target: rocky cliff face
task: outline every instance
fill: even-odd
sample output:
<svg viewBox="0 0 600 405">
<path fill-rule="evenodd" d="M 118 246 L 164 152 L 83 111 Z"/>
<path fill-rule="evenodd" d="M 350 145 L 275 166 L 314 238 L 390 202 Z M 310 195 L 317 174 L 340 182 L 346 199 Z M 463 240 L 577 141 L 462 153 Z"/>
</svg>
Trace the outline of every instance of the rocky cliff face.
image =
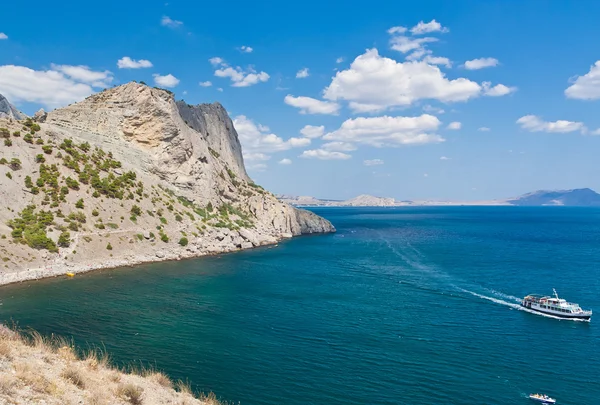
<svg viewBox="0 0 600 405">
<path fill-rule="evenodd" d="M 252 182 L 245 170 L 238 136 L 225 109 L 219 103 L 191 106 L 174 100 L 170 92 L 136 83 L 129 83 L 94 95 L 79 103 L 47 113 L 38 121 L 0 121 L 0 128 L 7 126 L 11 146 L 4 150 L 5 165 L 0 165 L 0 185 L 7 204 L 13 211 L 0 212 L 0 248 L 7 252 L 4 282 L 13 281 L 15 270 L 27 269 L 28 278 L 36 278 L 70 268 L 74 270 L 121 265 L 156 260 L 190 257 L 274 243 L 279 239 L 305 233 L 330 232 L 335 230 L 328 221 L 310 212 L 297 209 L 279 201 L 270 193 Z M 19 159 L 19 164 L 11 164 L 12 159 Z"/>
<path fill-rule="evenodd" d="M 0 118 L 10 118 L 19 120 L 27 118 L 27 116 L 18 110 L 11 104 L 9 102 L 4 96 L 0 94 Z"/>
</svg>

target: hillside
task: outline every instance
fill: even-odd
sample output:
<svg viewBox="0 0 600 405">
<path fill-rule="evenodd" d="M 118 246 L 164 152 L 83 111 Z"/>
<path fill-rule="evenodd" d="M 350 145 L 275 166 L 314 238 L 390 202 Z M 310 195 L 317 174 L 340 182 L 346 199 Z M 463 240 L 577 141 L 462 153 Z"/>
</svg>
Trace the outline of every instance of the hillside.
<svg viewBox="0 0 600 405">
<path fill-rule="evenodd" d="M 18 120 L 27 118 L 27 116 L 21 112 L 8 101 L 4 96 L 0 94 L 0 118 L 9 118 Z"/>
<path fill-rule="evenodd" d="M 539 206 L 548 205 L 571 206 L 600 206 L 600 194 L 588 188 L 584 188 L 582 189 L 560 190 L 547 191 L 549 190 L 541 190 L 526 194 L 516 198 L 507 200 L 507 202 L 513 205 L 524 206 Z"/>
<path fill-rule="evenodd" d="M 247 248 L 274 243 L 283 238 L 308 233 L 335 231 L 329 222 L 308 211 L 300 210 L 280 202 L 270 193 L 251 181 L 245 170 L 238 136 L 225 109 L 218 103 L 193 106 L 175 100 L 170 92 L 133 82 L 92 95 L 79 103 L 28 119 L 0 118 L 0 202 L 0 255 L 3 261 L 0 283 L 4 283 L 105 267 L 114 267 L 152 261 L 186 258 Z"/>
</svg>

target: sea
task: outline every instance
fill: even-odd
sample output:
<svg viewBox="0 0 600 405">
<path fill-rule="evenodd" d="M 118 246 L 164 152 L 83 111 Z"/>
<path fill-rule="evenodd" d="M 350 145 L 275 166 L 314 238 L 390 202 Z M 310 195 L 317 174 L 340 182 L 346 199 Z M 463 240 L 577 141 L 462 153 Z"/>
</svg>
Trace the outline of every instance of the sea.
<svg viewBox="0 0 600 405">
<path fill-rule="evenodd" d="M 600 403 L 600 209 L 560 207 L 397 207 L 393 208 L 320 208 L 313 211 L 331 220 L 338 230 L 335 234 L 298 237 L 269 247 L 191 260 L 150 264 L 22 283 L 0 288 L 0 321 L 17 324 L 21 328 L 71 338 L 80 349 L 100 347 L 120 366 L 145 366 L 162 370 L 174 379 L 188 381 L 198 391 L 215 393 L 219 398 L 233 404 L 251 405 L 448 404 L 529 404 L 529 393 L 545 393 L 557 399 L 557 404 L 588 405 Z M 529 312 L 519 307 L 519 300 L 529 293 L 552 294 L 553 287 L 563 297 L 599 313 L 591 322 L 562 320 Z"/>
</svg>

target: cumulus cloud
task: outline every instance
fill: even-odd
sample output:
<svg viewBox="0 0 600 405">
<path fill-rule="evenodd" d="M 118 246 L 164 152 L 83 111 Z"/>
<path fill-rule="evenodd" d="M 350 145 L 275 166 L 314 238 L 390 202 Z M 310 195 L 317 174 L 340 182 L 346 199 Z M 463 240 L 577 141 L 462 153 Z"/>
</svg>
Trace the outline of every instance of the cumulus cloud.
<svg viewBox="0 0 600 405">
<path fill-rule="evenodd" d="M 450 158 L 445 156 L 441 156 L 440 159 L 441 160 L 450 160 Z"/>
<path fill-rule="evenodd" d="M 234 67 L 229 66 L 222 58 L 218 57 L 209 58 L 209 62 L 215 67 L 219 66 L 221 67 L 214 72 L 215 77 L 230 78 L 232 87 L 248 87 L 259 83 L 269 81 L 270 75 L 263 71 L 258 72 L 251 67 L 244 69 L 238 66 Z"/>
<path fill-rule="evenodd" d="M 425 23 L 421 21 L 410 30 L 411 34 L 415 35 L 419 35 L 434 32 L 446 33 L 449 32 L 449 28 L 444 27 L 438 22 L 434 18 L 431 22 Z"/>
<path fill-rule="evenodd" d="M 488 96 L 494 97 L 503 96 L 514 92 L 518 89 L 515 87 L 509 87 L 502 84 L 498 84 L 493 87 L 490 82 L 482 82 L 483 91 L 483 95 Z"/>
<path fill-rule="evenodd" d="M 184 24 L 183 23 L 183 22 L 176 20 L 174 20 L 167 16 L 163 16 L 161 20 L 161 25 L 164 26 L 171 28 L 177 28 Z"/>
<path fill-rule="evenodd" d="M 251 53 L 253 52 L 253 48 L 248 46 L 242 46 L 239 48 L 240 52 L 245 53 Z"/>
<path fill-rule="evenodd" d="M 300 131 L 300 133 L 304 136 L 308 138 L 317 138 L 321 137 L 324 133 L 325 127 L 323 126 L 319 126 L 305 125 Z"/>
<path fill-rule="evenodd" d="M 278 163 L 282 165 L 288 165 L 292 164 L 292 160 L 288 158 L 283 158 L 285 159 L 281 159 Z"/>
<path fill-rule="evenodd" d="M 390 40 L 390 44 L 392 49 L 403 53 L 407 53 L 411 51 L 423 50 L 423 46 L 428 43 L 435 42 L 439 40 L 433 37 L 413 38 L 404 36 L 400 36 L 393 36 Z"/>
<path fill-rule="evenodd" d="M 345 154 L 346 153 L 328 151 L 323 149 L 317 149 L 313 150 L 307 150 L 303 152 L 299 157 L 309 159 L 330 160 L 346 160 L 351 158 L 351 155 Z"/>
<path fill-rule="evenodd" d="M 233 122 L 241 143 L 244 154 L 244 158 L 253 161 L 265 161 L 270 159 L 269 153 L 284 151 L 297 147 L 304 147 L 309 145 L 311 141 L 307 138 L 292 138 L 285 140 L 270 131 L 270 129 L 266 126 L 258 124 L 244 115 L 241 115 L 234 118 Z"/>
<path fill-rule="evenodd" d="M 344 62 L 345 58 L 344 60 L 344 57 L 339 57 L 336 59 L 336 63 L 338 64 Z"/>
<path fill-rule="evenodd" d="M 155 85 L 167 88 L 171 88 L 177 86 L 179 83 L 181 81 L 171 74 L 168 74 L 163 76 L 159 74 L 153 74 Z"/>
<path fill-rule="evenodd" d="M 577 132 L 575 131 L 585 132 L 587 127 L 581 122 L 577 122 L 562 120 L 551 122 L 543 121 L 540 117 L 533 115 L 527 115 L 518 119 L 516 123 L 520 125 L 522 129 L 532 132 L 564 133 Z"/>
<path fill-rule="evenodd" d="M 464 64 L 464 68 L 468 70 L 476 70 L 485 68 L 490 67 L 495 67 L 500 63 L 497 59 L 489 57 L 484 58 L 480 58 L 467 61 Z"/>
<path fill-rule="evenodd" d="M 373 159 L 371 160 L 364 160 L 363 163 L 366 166 L 370 166 L 383 165 L 384 163 L 384 161 L 380 159 Z"/>
<path fill-rule="evenodd" d="M 292 95 L 288 95 L 284 98 L 284 102 L 289 105 L 300 109 L 300 114 L 326 114 L 337 115 L 340 107 L 338 103 L 332 102 L 319 100 L 309 97 L 302 96 L 296 97 Z"/>
<path fill-rule="evenodd" d="M 300 70 L 296 73 L 296 78 L 305 78 L 309 77 L 309 70 L 308 68 L 304 68 Z"/>
<path fill-rule="evenodd" d="M 347 120 L 336 130 L 325 135 L 322 139 L 333 141 L 338 141 L 365 144 L 377 147 L 391 146 L 414 145 L 443 142 L 445 139 L 435 133 L 441 123 L 437 117 L 428 114 L 424 114 L 416 117 L 404 117 L 400 116 L 396 117 L 385 116 L 368 118 L 362 117 Z"/>
<path fill-rule="evenodd" d="M 0 40 L 4 40 L 8 39 L 8 37 L 5 33 L 1 32 L 0 33 Z"/>
<path fill-rule="evenodd" d="M 447 129 L 452 130 L 457 130 L 461 129 L 462 125 L 461 122 L 451 122 L 447 127 Z"/>
<path fill-rule="evenodd" d="M 208 87 L 212 86 L 212 82 L 210 81 L 206 81 L 202 82 L 199 82 L 199 86 L 204 87 Z"/>
<path fill-rule="evenodd" d="M 52 65 L 51 70 L 34 70 L 23 66 L 5 65 L 0 67 L 0 93 L 15 103 L 24 102 L 38 103 L 50 108 L 60 107 L 75 102 L 80 101 L 94 92 L 94 88 L 105 88 L 112 80 L 112 74 L 107 71 L 93 71 L 86 66 Z"/>
<path fill-rule="evenodd" d="M 324 91 L 324 98 L 333 101 L 345 100 L 349 101 L 351 109 L 355 112 L 371 112 L 380 111 L 397 106 L 408 106 L 421 99 L 431 99 L 446 102 L 452 102 L 465 101 L 481 95 L 483 90 L 482 86 L 475 82 L 465 78 L 449 80 L 439 68 L 422 61 L 416 62 L 398 62 L 392 59 L 380 56 L 377 49 L 370 49 L 355 59 L 349 69 L 338 72 Z M 492 88 L 487 88 L 488 92 L 495 94 L 501 92 L 498 85 Z"/>
<path fill-rule="evenodd" d="M 119 69 L 130 69 L 149 68 L 154 66 L 149 60 L 142 59 L 138 60 L 134 60 L 127 56 L 126 56 L 118 60 L 117 65 Z"/>
<path fill-rule="evenodd" d="M 423 109 L 423 111 L 427 113 L 440 114 L 444 114 L 445 112 L 445 110 L 441 108 L 432 106 L 430 105 L 424 105 L 422 109 Z"/>
<path fill-rule="evenodd" d="M 357 147 L 353 144 L 345 142 L 336 141 L 332 142 L 324 143 L 320 148 L 329 151 L 338 151 L 347 152 L 357 150 Z"/>
<path fill-rule="evenodd" d="M 209 59 L 209 61 L 213 66 L 217 66 L 225 63 L 224 59 L 223 59 L 219 57 L 213 57 Z"/>
<path fill-rule="evenodd" d="M 387 30 L 387 33 L 391 35 L 396 34 L 403 34 L 408 30 L 406 27 L 400 26 L 394 26 L 396 27 L 391 27 L 391 28 Z"/>
<path fill-rule="evenodd" d="M 564 91 L 567 98 L 589 100 L 595 100 L 600 99 L 600 59 L 590 68 L 589 72 L 584 75 L 573 78 L 571 80 L 573 84 Z"/>
</svg>

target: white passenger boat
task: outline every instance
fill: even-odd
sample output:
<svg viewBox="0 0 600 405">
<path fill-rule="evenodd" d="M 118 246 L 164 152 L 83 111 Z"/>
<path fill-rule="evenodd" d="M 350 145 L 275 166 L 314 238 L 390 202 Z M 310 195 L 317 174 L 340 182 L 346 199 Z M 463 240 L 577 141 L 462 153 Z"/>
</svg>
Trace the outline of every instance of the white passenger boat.
<svg viewBox="0 0 600 405">
<path fill-rule="evenodd" d="M 564 299 L 560 298 L 555 290 L 553 288 L 554 297 L 535 295 L 534 294 L 525 296 L 521 304 L 523 307 L 542 313 L 568 319 L 577 319 L 590 320 L 592 315 L 592 310 L 583 310 L 578 304 L 568 302 Z"/>
<path fill-rule="evenodd" d="M 544 404 L 555 404 L 556 400 L 544 394 L 530 394 L 529 397 L 531 399 L 540 402 Z"/>
</svg>

